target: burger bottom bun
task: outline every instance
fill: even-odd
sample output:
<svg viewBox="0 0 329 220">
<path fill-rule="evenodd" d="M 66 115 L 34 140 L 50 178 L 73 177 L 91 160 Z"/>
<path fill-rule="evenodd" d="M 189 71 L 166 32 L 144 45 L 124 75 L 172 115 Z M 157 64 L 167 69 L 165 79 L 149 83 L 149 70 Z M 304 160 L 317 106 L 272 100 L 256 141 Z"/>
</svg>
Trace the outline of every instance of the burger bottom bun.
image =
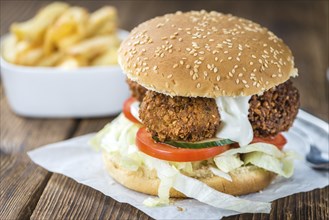
<svg viewBox="0 0 329 220">
<path fill-rule="evenodd" d="M 276 176 L 274 173 L 265 170 L 252 165 L 239 168 L 229 173 L 233 181 L 231 182 L 223 178 L 216 176 L 197 178 L 199 180 L 218 191 L 237 196 L 257 192 L 267 187 Z M 118 158 L 111 157 L 111 155 L 103 152 L 103 156 L 107 171 L 115 180 L 124 186 L 135 191 L 151 195 L 158 196 L 158 188 L 160 181 L 157 177 L 155 170 L 150 170 L 145 167 L 141 167 L 136 171 L 131 171 L 126 169 L 119 165 Z M 188 197 L 172 188 L 170 191 L 170 197 L 175 198 L 186 198 Z"/>
</svg>

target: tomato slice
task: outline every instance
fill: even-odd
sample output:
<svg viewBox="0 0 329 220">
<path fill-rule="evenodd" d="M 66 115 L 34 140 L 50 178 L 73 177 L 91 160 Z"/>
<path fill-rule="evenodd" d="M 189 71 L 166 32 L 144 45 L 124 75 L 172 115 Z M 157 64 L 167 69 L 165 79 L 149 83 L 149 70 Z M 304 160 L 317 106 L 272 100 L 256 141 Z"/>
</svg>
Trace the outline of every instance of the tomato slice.
<svg viewBox="0 0 329 220">
<path fill-rule="evenodd" d="M 135 98 L 131 97 L 129 98 L 124 102 L 123 109 L 123 113 L 127 119 L 128 119 L 134 123 L 138 123 L 140 124 L 139 120 L 134 117 L 131 113 L 131 106 L 136 100 Z"/>
<path fill-rule="evenodd" d="M 155 142 L 151 136 L 151 134 L 147 131 L 145 127 L 143 127 L 138 130 L 136 137 L 136 144 L 139 150 L 150 156 L 160 159 L 170 161 L 180 162 L 184 162 L 199 161 L 208 159 L 213 157 L 228 150 L 231 148 L 229 145 L 214 147 L 209 148 L 197 149 L 177 148 L 170 145 Z"/>
<path fill-rule="evenodd" d="M 286 138 L 281 134 L 279 134 L 273 137 L 262 138 L 258 137 L 254 137 L 252 141 L 252 143 L 256 143 L 260 142 L 267 143 L 275 145 L 278 149 L 282 150 L 284 146 L 287 142 Z"/>
</svg>

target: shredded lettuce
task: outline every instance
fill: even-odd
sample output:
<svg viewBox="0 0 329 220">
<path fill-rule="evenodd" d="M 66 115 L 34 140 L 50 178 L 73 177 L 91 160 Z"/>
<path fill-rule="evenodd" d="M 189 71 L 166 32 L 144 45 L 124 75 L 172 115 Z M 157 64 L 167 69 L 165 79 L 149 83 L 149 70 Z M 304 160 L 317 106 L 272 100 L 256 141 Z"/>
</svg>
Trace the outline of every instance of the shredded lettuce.
<svg viewBox="0 0 329 220">
<path fill-rule="evenodd" d="M 222 171 L 216 168 L 212 167 L 209 168 L 214 175 L 221 177 L 231 182 L 233 181 L 230 175 L 229 174 Z"/>
<path fill-rule="evenodd" d="M 166 205 L 169 203 L 165 203 L 159 198 L 155 198 L 149 197 L 143 201 L 143 203 L 145 206 L 152 207 L 156 207 Z"/>
<path fill-rule="evenodd" d="M 237 168 L 241 167 L 244 163 L 240 158 L 238 154 L 228 155 L 223 155 L 221 154 L 213 158 L 217 167 L 222 171 L 226 173 L 227 173 Z"/>
<path fill-rule="evenodd" d="M 225 209 L 241 212 L 254 213 L 269 213 L 271 208 L 271 204 L 269 203 L 251 201 L 232 196 L 232 195 L 225 194 L 213 189 L 204 183 L 194 178 L 189 177 L 182 174 L 176 169 L 168 163 L 168 162 L 149 157 L 148 159 L 150 160 L 156 170 L 161 182 L 163 177 L 168 178 L 167 181 L 171 183 L 171 187 L 182 193 L 188 197 L 196 199 L 202 202 L 215 207 Z M 170 188 L 163 188 L 159 187 L 159 194 L 160 200 L 162 199 L 161 195 L 168 195 L 169 199 L 169 192 Z"/>
<path fill-rule="evenodd" d="M 244 161 L 247 165 L 249 163 L 262 168 L 273 172 L 281 176 L 288 178 L 292 176 L 293 172 L 293 161 L 291 160 L 287 160 L 285 159 L 281 160 L 278 158 L 273 157 L 275 156 L 270 155 L 260 152 L 251 152 L 253 153 L 249 153 L 244 156 Z"/>
<path fill-rule="evenodd" d="M 263 143 L 255 143 L 253 144 L 252 144 L 242 147 L 229 150 L 221 154 L 222 156 L 228 155 L 243 154 L 253 152 L 262 152 L 266 154 L 271 155 L 278 158 L 282 158 L 286 155 L 275 146 L 271 144 Z"/>
<path fill-rule="evenodd" d="M 232 149 L 225 152 L 214 158 L 214 160 L 218 168 L 225 172 L 229 172 L 243 165 L 252 164 L 256 166 L 275 173 L 281 176 L 288 178 L 292 176 L 294 168 L 293 160 L 292 160 L 295 156 L 293 153 L 289 152 L 284 153 L 277 148 L 273 145 L 264 143 L 254 143 L 241 148 Z M 238 154 L 242 154 L 242 161 L 238 156 Z"/>
<path fill-rule="evenodd" d="M 151 170 L 155 170 L 160 182 L 158 190 L 158 198 L 148 198 L 143 203 L 148 206 L 157 206 L 169 203 L 169 197 L 170 189 L 173 188 L 189 197 L 194 198 L 200 201 L 215 207 L 242 212 L 251 212 L 249 213 L 261 212 L 268 213 L 270 210 L 270 203 L 265 203 L 246 200 L 219 192 L 213 189 L 197 179 L 187 176 L 192 174 L 201 166 L 206 165 L 213 174 L 228 180 L 233 181 L 229 173 L 242 166 L 251 164 L 285 177 L 291 177 L 293 170 L 293 163 L 291 159 L 294 154 L 281 152 L 274 146 L 270 144 L 260 143 L 253 144 L 240 148 L 231 149 L 207 161 L 191 162 L 170 162 L 151 157 L 139 151 L 135 144 L 135 140 L 139 125 L 131 122 L 121 113 L 117 118 L 107 125 L 90 140 L 90 143 L 94 148 L 103 150 L 115 156 L 114 158 L 121 158 L 118 161 L 120 165 L 129 170 L 135 171 L 144 166 Z"/>
</svg>

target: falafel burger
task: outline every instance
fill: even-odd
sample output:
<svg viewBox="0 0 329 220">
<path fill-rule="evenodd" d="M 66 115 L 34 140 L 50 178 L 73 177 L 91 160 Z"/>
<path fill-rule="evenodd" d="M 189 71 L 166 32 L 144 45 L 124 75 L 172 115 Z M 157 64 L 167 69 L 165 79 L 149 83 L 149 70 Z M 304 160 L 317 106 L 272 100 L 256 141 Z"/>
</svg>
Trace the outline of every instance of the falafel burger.
<svg viewBox="0 0 329 220">
<path fill-rule="evenodd" d="M 127 80 L 133 96 L 125 102 L 122 114 L 100 131 L 90 142 L 102 151 L 107 171 L 117 182 L 130 189 L 147 194 L 158 196 L 146 199 L 143 204 L 150 206 L 168 204 L 170 197 L 192 198 L 216 207 L 241 212 L 270 212 L 270 203 L 246 200 L 236 196 L 257 192 L 267 187 L 276 176 L 291 177 L 293 173 L 293 153 L 284 151 L 283 148 L 287 141 L 281 133 L 290 129 L 297 114 L 299 106 L 299 94 L 289 78 L 298 76 L 291 51 L 284 42 L 267 29 L 249 20 L 216 12 L 193 11 L 184 13 L 179 12 L 158 17 L 145 22 L 136 27 L 122 44 L 119 50 L 119 63 L 127 76 Z"/>
</svg>

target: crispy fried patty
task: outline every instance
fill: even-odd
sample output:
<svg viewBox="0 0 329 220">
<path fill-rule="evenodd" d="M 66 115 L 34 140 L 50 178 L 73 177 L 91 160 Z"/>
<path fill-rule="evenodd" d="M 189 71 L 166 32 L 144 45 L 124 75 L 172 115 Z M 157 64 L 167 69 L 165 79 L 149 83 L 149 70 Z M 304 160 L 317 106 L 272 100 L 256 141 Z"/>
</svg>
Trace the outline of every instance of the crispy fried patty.
<svg viewBox="0 0 329 220">
<path fill-rule="evenodd" d="M 214 99 L 204 98 L 194 98 L 175 96 L 177 97 L 172 97 L 151 91 L 148 90 L 140 106 L 139 116 L 143 122 L 152 134 L 152 135 L 157 137 L 160 141 L 169 140 L 175 140 L 198 141 L 214 137 L 219 127 L 220 122 L 220 118 L 216 103 L 215 103 Z"/>
<path fill-rule="evenodd" d="M 137 100 L 141 102 L 142 101 L 144 96 L 147 91 L 147 89 L 135 82 L 129 79 L 126 80 L 128 84 L 132 94 L 132 97 L 136 98 Z"/>
<path fill-rule="evenodd" d="M 255 95 L 252 96 L 249 102 L 250 103 L 249 114 L 249 120 L 253 128 L 254 136 L 259 137 L 266 137 L 273 136 L 283 131 L 287 131 L 291 127 L 296 116 L 300 105 L 299 98 L 299 93 L 297 89 L 293 85 L 291 80 L 279 85 L 275 88 L 273 88 L 267 91 L 261 96 Z"/>
<path fill-rule="evenodd" d="M 152 134 L 158 137 L 160 141 L 168 140 L 195 141 L 200 141 L 205 139 L 214 137 L 220 124 L 220 117 L 216 103 L 214 99 L 206 98 L 172 97 L 161 94 L 156 92 L 148 91 L 143 100 L 139 110 L 140 117 L 145 125 Z M 259 137 L 266 137 L 273 136 L 282 131 L 288 130 L 291 126 L 297 114 L 299 106 L 299 94 L 297 89 L 293 86 L 291 80 L 267 91 L 262 95 L 253 95 L 250 100 L 249 116 L 249 120 L 253 128 L 254 136 Z"/>
</svg>

